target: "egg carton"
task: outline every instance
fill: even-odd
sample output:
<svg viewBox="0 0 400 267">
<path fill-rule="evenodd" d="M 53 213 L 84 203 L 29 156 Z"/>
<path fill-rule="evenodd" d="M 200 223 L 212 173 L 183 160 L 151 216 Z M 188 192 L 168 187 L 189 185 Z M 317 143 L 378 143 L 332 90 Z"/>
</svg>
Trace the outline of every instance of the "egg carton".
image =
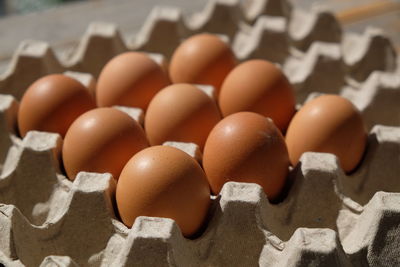
<svg viewBox="0 0 400 267">
<path fill-rule="evenodd" d="M 153 10 L 137 35 L 125 42 L 114 24 L 92 23 L 74 51 L 68 54 L 56 55 L 47 43 L 36 41 L 24 41 L 18 48 L 6 73 L 0 76 L 0 169 L 0 262 L 8 266 L 218 266 L 364 266 L 399 265 L 400 207 L 400 169 L 400 82 L 399 60 L 389 39 L 380 30 L 368 29 L 361 35 L 344 33 L 333 15 L 323 10 L 304 11 L 292 8 L 288 2 L 271 0 L 248 1 L 244 7 L 237 1 L 209 1 L 204 10 L 186 18 L 179 9 L 158 7 Z M 138 217 L 131 230 L 124 226 L 115 215 L 115 182 L 109 174 L 80 173 L 73 183 L 62 174 L 59 157 L 62 141 L 59 135 L 32 131 L 22 140 L 17 137 L 16 120 L 18 101 L 30 83 L 43 75 L 68 71 L 71 75 L 93 90 L 96 77 L 104 64 L 115 55 L 128 50 L 135 50 L 162 53 L 164 57 L 155 55 L 161 65 L 170 58 L 172 51 L 185 38 L 202 30 L 227 36 L 238 59 L 263 58 L 279 63 L 295 87 L 299 105 L 321 93 L 338 93 L 351 100 L 361 111 L 369 130 L 367 152 L 356 171 L 346 176 L 334 155 L 321 153 L 305 153 L 298 164 L 290 173 L 284 198 L 278 203 L 270 203 L 258 185 L 232 182 L 226 184 L 220 195 L 213 199 L 207 222 L 199 235 L 191 239 L 184 238 L 173 220 L 160 218 Z M 187 144 L 171 144 L 187 150 L 197 159 L 202 160 L 197 148 Z M 140 122 L 144 115 L 139 110 L 125 107 L 119 107 Z"/>
<path fill-rule="evenodd" d="M 389 261 L 395 265 L 399 251 L 400 194 L 381 191 L 399 191 L 398 175 L 399 171 L 400 129 L 396 127 L 377 126 L 369 133 L 368 150 L 361 165 L 355 173 L 349 176 L 345 176 L 334 155 L 321 153 L 305 153 L 290 175 L 291 186 L 284 200 L 278 204 L 270 204 L 259 185 L 231 182 L 226 184 L 221 193 L 213 202 L 208 224 L 200 236 L 192 240 L 184 238 L 175 222 L 169 219 L 142 217 L 137 219 L 131 230 L 126 227 L 114 216 L 114 206 L 115 180 L 108 174 L 80 173 L 73 183 L 59 173 L 58 157 L 62 143 L 60 135 L 31 131 L 21 142 L 10 149 L 0 182 L 1 194 L 0 217 L 1 233 L 0 248 L 5 264 L 35 266 L 58 263 L 62 266 L 86 265 L 97 266 L 163 266 L 199 266 L 204 265 L 223 266 L 227 265 L 248 266 L 259 264 L 263 266 L 283 266 L 316 265 L 324 266 L 383 265 Z M 69 255 L 63 257 L 50 255 Z"/>
</svg>

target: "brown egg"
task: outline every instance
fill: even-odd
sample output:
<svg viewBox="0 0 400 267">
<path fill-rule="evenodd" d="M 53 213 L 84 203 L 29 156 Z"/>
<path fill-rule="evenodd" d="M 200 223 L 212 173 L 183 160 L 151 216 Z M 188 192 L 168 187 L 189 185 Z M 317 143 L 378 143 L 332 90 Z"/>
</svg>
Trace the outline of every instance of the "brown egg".
<svg viewBox="0 0 400 267">
<path fill-rule="evenodd" d="M 115 57 L 108 62 L 102 70 L 99 77 L 96 92 L 97 105 L 101 107 L 117 105 L 137 107 L 145 110 L 153 96 L 161 89 L 170 84 L 168 76 L 158 64 L 146 54 L 137 52 L 126 52 Z"/>
<path fill-rule="evenodd" d="M 283 136 L 279 130 L 270 119 L 256 113 L 248 112 L 240 112 L 228 116 L 219 122 L 213 129 L 207 139 L 204 150 L 203 159 L 203 167 L 206 173 L 213 193 L 218 194 L 226 182 L 232 181 L 239 182 L 256 183 L 263 187 L 264 191 L 270 200 L 275 199 L 280 193 L 284 185 L 289 168 L 289 161 L 287 149 Z"/>
<path fill-rule="evenodd" d="M 363 155 L 366 145 L 367 137 L 367 133 L 360 113 L 354 105 L 348 100 L 342 97 L 335 95 L 322 95 L 308 102 L 296 113 L 289 126 L 286 136 L 286 141 L 292 165 L 296 165 L 303 153 L 309 151 L 331 153 L 337 156 L 343 169 L 348 172 L 354 169 L 360 161 Z"/>
<path fill-rule="evenodd" d="M 204 33 L 195 35 L 182 42 L 179 47 L 175 50 L 171 60 L 169 71 L 170 71 L 170 77 L 173 83 L 192 83 L 213 85 L 218 92 L 221 85 L 226 76 L 236 65 L 236 60 L 234 55 L 228 44 L 221 40 L 218 36 Z"/>
<path fill-rule="evenodd" d="M 159 145 L 166 141 L 192 142 L 198 145 L 201 150 L 209 133 L 214 126 L 222 118 L 215 101 L 202 91 L 194 86 L 189 84 L 174 84 L 163 89 L 154 97 L 149 106 L 145 116 L 145 130 L 149 140 L 152 145 Z"/>
<path fill-rule="evenodd" d="M 131 158 L 122 171 L 117 185 L 116 194 L 116 200 L 119 213 L 123 222 L 130 228 L 138 216 L 145 216 L 171 218 L 176 221 L 184 236 L 191 236 L 199 230 L 203 223 L 206 217 L 210 203 L 210 192 L 208 183 L 204 173 L 199 164 L 191 157 L 181 150 L 167 146 L 154 146 L 141 151 Z"/>
<path fill-rule="evenodd" d="M 281 131 L 285 131 L 291 119 L 295 112 L 295 101 L 294 90 L 286 77 L 281 70 L 272 63 L 265 60 L 249 60 L 239 65 L 229 73 L 222 85 L 218 101 L 223 117 L 241 111 L 252 111 L 271 118 L 275 124 Z"/>
<path fill-rule="evenodd" d="M 64 166 L 69 179 L 74 180 L 78 172 L 82 171 L 104 173 L 111 173 L 115 179 L 118 179 L 120 173 L 125 164 L 134 154 L 148 146 L 148 142 L 146 138 L 143 130 L 139 124 L 127 114 L 114 108 L 98 108 L 85 113 L 76 119 L 69 129 L 65 137 L 62 152 Z"/>
<path fill-rule="evenodd" d="M 26 135 L 28 131 L 33 130 L 52 132 L 58 133 L 63 137 L 71 124 L 75 119 L 85 112 L 96 107 L 95 102 L 88 90 L 79 82 L 72 78 L 59 74 L 51 74 L 43 77 L 34 82 L 27 90 L 23 96 L 20 105 L 18 116 L 18 123 L 19 131 L 22 137 Z"/>
</svg>

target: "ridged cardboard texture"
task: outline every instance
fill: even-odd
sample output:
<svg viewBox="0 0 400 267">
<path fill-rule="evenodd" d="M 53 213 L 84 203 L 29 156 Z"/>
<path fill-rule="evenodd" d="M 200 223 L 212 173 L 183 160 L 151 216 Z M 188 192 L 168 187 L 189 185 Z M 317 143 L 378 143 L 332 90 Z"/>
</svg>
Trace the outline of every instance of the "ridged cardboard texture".
<svg viewBox="0 0 400 267">
<path fill-rule="evenodd" d="M 333 15 L 323 10 L 306 11 L 294 9 L 286 1 L 266 0 L 247 1 L 244 7 L 236 1 L 209 1 L 203 11 L 185 18 L 179 9 L 156 7 L 137 35 L 126 43 L 113 24 L 92 23 L 75 51 L 69 55 L 55 55 L 48 44 L 37 41 L 26 41 L 19 46 L 7 71 L 0 78 L 0 167 L 0 262 L 8 266 L 293 266 L 399 266 L 400 218 L 400 177 L 400 82 L 399 60 L 391 43 L 380 30 L 368 29 L 361 35 L 343 32 Z M 121 223 L 114 211 L 115 182 L 109 174 L 80 173 L 73 183 L 62 174 L 60 163 L 61 138 L 56 134 L 32 131 L 22 140 L 17 136 L 16 123 L 18 100 L 31 82 L 48 73 L 65 72 L 85 84 L 93 92 L 96 77 L 104 64 L 115 55 L 127 50 L 138 50 L 160 54 L 152 56 L 162 65 L 168 60 L 175 47 L 186 37 L 203 30 L 227 36 L 239 60 L 254 58 L 265 58 L 279 64 L 295 87 L 297 100 L 301 104 L 321 93 L 336 93 L 348 98 L 360 109 L 369 130 L 367 150 L 358 168 L 348 176 L 344 173 L 334 155 L 321 153 L 305 153 L 297 166 L 291 170 L 286 188 L 286 196 L 278 203 L 270 203 L 258 185 L 232 182 L 225 184 L 220 195 L 212 198 L 212 204 L 205 227 L 194 239 L 184 238 L 173 220 L 140 216 L 130 230 Z M 180 148 L 201 162 L 201 154 L 196 145 L 172 142 L 164 144 Z M 140 122 L 143 122 L 143 111 L 134 108 L 116 107 L 124 111 Z M 201 86 L 212 98 L 214 90 L 209 86 Z"/>
</svg>

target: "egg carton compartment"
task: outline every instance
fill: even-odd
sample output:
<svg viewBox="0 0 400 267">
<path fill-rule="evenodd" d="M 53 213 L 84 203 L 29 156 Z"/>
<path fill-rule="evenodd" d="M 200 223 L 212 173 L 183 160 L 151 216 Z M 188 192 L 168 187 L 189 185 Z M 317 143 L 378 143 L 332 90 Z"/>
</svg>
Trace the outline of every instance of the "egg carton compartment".
<svg viewBox="0 0 400 267">
<path fill-rule="evenodd" d="M 372 265 L 399 260 L 394 256 L 398 252 L 400 208 L 400 194 L 380 191 L 395 192 L 400 190 L 398 179 L 399 168 L 400 130 L 395 127 L 376 126 L 369 134 L 368 150 L 360 167 L 350 176 L 345 175 L 339 165 L 335 156 L 321 153 L 304 153 L 299 165 L 290 173 L 291 186 L 285 199 L 280 204 L 271 204 L 259 185 L 231 182 L 226 184 L 221 193 L 213 202 L 208 223 L 200 236 L 192 240 L 184 238 L 174 220 L 158 218 L 139 217 L 130 230 L 114 216 L 114 207 L 115 180 L 108 174 L 80 173 L 73 183 L 61 174 L 58 170 L 58 160 L 62 140 L 57 134 L 31 131 L 20 143 L 13 146 L 9 153 L 10 160 L 4 167 L 0 181 L 1 198 L 0 215 L 1 228 L 0 243 L 4 262 L 32 266 L 38 266 L 55 260 L 51 255 L 70 256 L 59 259 L 66 266 L 80 265 L 105 266 L 126 266 L 175 265 L 179 266 L 228 265 L 296 266 L 313 264 L 321 266 Z M 192 143 L 185 146 L 195 155 L 199 152 Z"/>
<path fill-rule="evenodd" d="M 287 1 L 257 0 L 249 1 L 243 8 L 238 1 L 209 1 L 204 10 L 190 17 L 183 17 L 180 9 L 156 7 L 143 25 L 142 30 L 126 43 L 115 25 L 103 23 L 92 23 L 71 55 L 56 55 L 48 44 L 38 41 L 26 41 L 19 46 L 6 73 L 0 76 L 0 160 L 1 164 L 0 195 L 0 262 L 8 266 L 54 266 L 109 266 L 154 265 L 181 266 L 224 265 L 301 266 L 305 265 L 335 266 L 398 265 L 400 221 L 400 194 L 387 192 L 400 192 L 398 178 L 400 171 L 400 106 L 399 58 L 395 53 L 392 45 L 381 31 L 368 28 L 362 36 L 343 32 L 333 15 L 323 10 L 303 11 L 292 8 Z M 281 203 L 270 204 L 259 185 L 228 182 L 213 203 L 208 222 L 203 233 L 193 240 L 184 238 L 176 224 L 170 219 L 139 217 L 130 230 L 115 217 L 113 208 L 114 180 L 107 174 L 81 173 L 73 183 L 60 173 L 59 156 L 62 141 L 57 134 L 31 132 L 22 140 L 16 137 L 16 118 L 18 102 L 28 85 L 43 75 L 65 71 L 92 89 L 97 75 L 105 63 L 115 55 L 128 50 L 135 50 L 162 53 L 165 57 L 155 55 L 160 64 L 168 60 L 172 52 L 184 38 L 202 30 L 227 36 L 238 59 L 263 58 L 280 64 L 295 88 L 298 102 L 302 103 L 315 92 L 340 94 L 351 100 L 360 110 L 370 131 L 367 151 L 358 169 L 350 175 L 345 175 L 332 154 L 305 153 L 300 162 L 291 172 L 287 195 Z M 140 110 L 119 107 L 140 122 L 143 115 Z M 180 144 L 181 147 L 200 160 L 197 148 Z M 205 86 L 206 90 L 212 91 L 211 86 Z"/>
</svg>

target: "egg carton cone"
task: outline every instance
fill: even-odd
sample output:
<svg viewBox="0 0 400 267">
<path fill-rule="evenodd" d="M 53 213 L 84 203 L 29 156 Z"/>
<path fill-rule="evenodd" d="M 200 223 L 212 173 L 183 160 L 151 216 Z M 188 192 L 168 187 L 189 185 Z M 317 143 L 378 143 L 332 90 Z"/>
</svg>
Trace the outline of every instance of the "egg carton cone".
<svg viewBox="0 0 400 267">
<path fill-rule="evenodd" d="M 29 40 L 20 44 L 6 72 L 0 75 L 0 221 L 0 263 L 9 266 L 273 266 L 400 266 L 400 193 L 400 133 L 400 61 L 390 41 L 381 30 L 368 28 L 363 34 L 344 33 L 332 13 L 317 9 L 304 11 L 293 8 L 288 2 L 275 0 L 225 1 L 209 1 L 203 10 L 190 16 L 183 16 L 180 9 L 168 7 L 155 7 L 139 32 L 129 39 L 121 35 L 114 24 L 96 22 L 91 24 L 74 51 L 68 54 L 55 54 L 47 43 Z M 122 224 L 115 213 L 115 182 L 109 174 L 82 173 L 72 182 L 64 176 L 60 162 L 61 138 L 56 134 L 32 131 L 23 139 L 19 139 L 16 124 L 18 103 L 27 87 L 35 80 L 47 74 L 64 72 L 83 83 L 92 92 L 101 69 L 110 58 L 125 51 L 148 51 L 160 65 L 165 66 L 175 48 L 188 36 L 204 31 L 226 36 L 240 62 L 254 57 L 271 60 L 280 66 L 294 86 L 299 105 L 320 94 L 327 93 L 339 94 L 351 100 L 360 110 L 369 130 L 367 150 L 361 163 L 353 173 L 345 175 L 334 155 L 321 153 L 305 153 L 297 166 L 291 170 L 285 190 L 285 195 L 279 203 L 270 203 L 258 185 L 232 182 L 225 184 L 221 193 L 213 199 L 206 225 L 198 235 L 192 239 L 184 238 L 174 220 L 162 218 L 138 217 L 131 229 Z M 170 142 L 165 144 L 178 147 L 201 162 L 201 155 L 196 145 Z M 143 110 L 116 106 L 139 122 L 143 122 Z M 214 96 L 212 86 L 202 85 L 203 90 Z"/>
</svg>

